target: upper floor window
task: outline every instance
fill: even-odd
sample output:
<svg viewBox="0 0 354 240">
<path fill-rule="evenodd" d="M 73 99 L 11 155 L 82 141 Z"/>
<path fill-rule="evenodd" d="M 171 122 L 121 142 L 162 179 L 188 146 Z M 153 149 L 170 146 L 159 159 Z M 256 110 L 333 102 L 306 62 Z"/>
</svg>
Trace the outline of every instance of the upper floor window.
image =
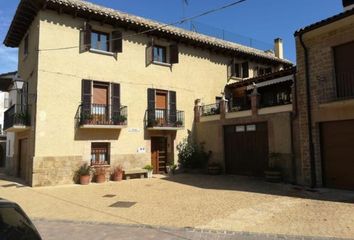
<svg viewBox="0 0 354 240">
<path fill-rule="evenodd" d="M 228 66 L 228 70 L 229 78 L 233 78 L 231 77 L 238 78 L 248 78 L 249 76 L 249 63 L 247 62 L 239 63 L 234 60 L 233 60 L 231 64 L 231 65 Z"/>
<path fill-rule="evenodd" d="M 93 30 L 91 25 L 87 23 L 85 23 L 85 24 L 82 31 L 81 29 L 81 36 L 80 51 L 83 52 L 93 50 L 97 50 L 103 53 L 111 53 L 109 54 L 122 52 L 123 42 L 122 32 L 117 30 L 118 31 L 113 31 L 109 33 L 108 32 L 104 32 Z"/>
<path fill-rule="evenodd" d="M 271 73 L 272 73 L 272 68 L 270 67 L 258 67 L 256 70 L 257 76 L 260 76 L 265 75 Z"/>
<path fill-rule="evenodd" d="M 353 66 L 354 58 L 354 41 L 349 43 L 334 47 L 334 56 L 335 74 L 336 78 L 337 98 L 343 98 L 354 97 L 354 70 Z"/>
<path fill-rule="evenodd" d="M 29 35 L 26 35 L 25 39 L 24 40 L 24 55 L 28 55 L 29 49 Z"/>
<path fill-rule="evenodd" d="M 153 47 L 153 61 L 156 62 L 167 63 L 167 54 L 166 47 L 156 45 L 156 46 Z"/>
<path fill-rule="evenodd" d="M 179 51 L 178 46 L 177 44 L 173 44 L 168 46 L 165 46 L 154 44 L 154 42 L 150 42 L 146 49 L 146 66 L 150 65 L 151 63 L 162 64 L 168 66 L 170 66 L 179 62 Z"/>
<path fill-rule="evenodd" d="M 96 31 L 92 31 L 91 34 L 91 48 L 103 51 L 109 52 L 110 48 L 109 41 L 109 34 L 101 32 Z"/>
</svg>

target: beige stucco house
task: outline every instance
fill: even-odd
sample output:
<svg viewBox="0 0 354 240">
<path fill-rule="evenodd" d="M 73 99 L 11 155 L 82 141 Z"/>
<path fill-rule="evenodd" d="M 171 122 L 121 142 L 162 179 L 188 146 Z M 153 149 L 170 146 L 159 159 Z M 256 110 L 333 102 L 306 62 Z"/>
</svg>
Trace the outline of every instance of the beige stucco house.
<svg viewBox="0 0 354 240">
<path fill-rule="evenodd" d="M 194 99 L 200 99 L 205 103 L 217 102 L 227 83 L 242 81 L 258 75 L 261 68 L 268 71 L 277 71 L 292 65 L 282 57 L 281 41 L 277 41 L 277 54 L 259 50 L 170 26 L 166 27 L 161 23 L 78 0 L 22 0 L 20 3 L 4 42 L 6 46 L 19 48 L 19 58 L 18 73 L 27 84 L 26 103 L 26 114 L 22 114 L 23 122 L 8 127 L 7 131 L 15 132 L 15 145 L 10 172 L 24 179 L 32 186 L 50 185 L 71 183 L 74 170 L 83 162 L 107 165 L 122 164 L 125 169 L 140 168 L 147 164 L 153 164 L 155 172 L 164 171 L 166 164 L 177 162 L 176 145 L 187 136 L 187 130 L 193 130 L 194 120 Z M 160 158 L 156 160 L 157 150 Z"/>
</svg>

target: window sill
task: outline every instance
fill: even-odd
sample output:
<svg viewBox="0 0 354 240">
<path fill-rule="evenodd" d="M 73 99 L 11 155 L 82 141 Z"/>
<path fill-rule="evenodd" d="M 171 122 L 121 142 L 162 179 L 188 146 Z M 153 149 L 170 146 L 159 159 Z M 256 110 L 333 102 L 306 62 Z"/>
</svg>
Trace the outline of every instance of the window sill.
<svg viewBox="0 0 354 240">
<path fill-rule="evenodd" d="M 231 76 L 230 79 L 240 81 L 244 80 L 245 79 L 241 77 Z"/>
<path fill-rule="evenodd" d="M 90 49 L 89 52 L 100 54 L 110 56 L 114 56 L 114 53 L 113 52 L 109 52 L 101 50 L 95 49 Z"/>
<path fill-rule="evenodd" d="M 173 64 L 162 62 L 154 61 L 151 63 L 162 66 L 171 67 L 172 65 Z"/>
</svg>

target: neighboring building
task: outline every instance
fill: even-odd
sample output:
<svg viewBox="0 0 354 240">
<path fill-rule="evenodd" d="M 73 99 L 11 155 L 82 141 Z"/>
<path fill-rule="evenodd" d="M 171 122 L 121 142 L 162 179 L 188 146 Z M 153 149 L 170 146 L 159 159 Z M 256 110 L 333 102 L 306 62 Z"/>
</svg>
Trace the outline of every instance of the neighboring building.
<svg viewBox="0 0 354 240">
<path fill-rule="evenodd" d="M 299 135 L 301 154 L 302 183 L 314 186 L 322 186 L 338 188 L 354 189 L 354 87 L 354 0 L 344 0 L 343 3 L 345 8 L 344 12 L 301 29 L 295 33 L 297 54 L 297 84 L 299 117 L 298 121 L 300 129 Z"/>
<path fill-rule="evenodd" d="M 221 93 L 228 82 L 238 82 L 268 72 L 275 72 L 293 65 L 288 61 L 283 59 L 281 41 L 277 40 L 276 54 L 270 53 L 170 26 L 166 27 L 161 23 L 106 8 L 83 1 L 73 0 L 22 0 L 19 6 L 4 42 L 6 46 L 19 48 L 19 75 L 27 82 L 26 99 L 26 114 L 22 114 L 24 127 L 8 126 L 7 131 L 15 132 L 13 163 L 10 170 L 24 179 L 32 186 L 63 184 L 72 182 L 73 172 L 82 162 L 89 162 L 93 165 L 113 165 L 119 162 L 126 169 L 141 167 L 147 164 L 153 163 L 155 172 L 165 171 L 166 164 L 176 162 L 176 145 L 187 136 L 187 129 L 193 130 L 194 116 L 194 99 L 200 98 L 206 103 L 220 100 Z"/>
<path fill-rule="evenodd" d="M 4 116 L 6 115 L 7 109 L 15 102 L 16 94 L 17 93 L 10 91 L 13 84 L 13 80 L 15 77 L 17 72 L 11 72 L 7 73 L 0 74 L 0 114 L 1 112 L 0 121 L 1 127 L 0 142 L 1 146 L 0 151 L 0 168 L 4 168 L 5 166 L 9 166 L 10 163 L 5 160 L 9 157 L 11 153 L 11 149 L 13 149 L 13 145 L 14 135 L 13 133 L 8 133 L 4 132 Z"/>
<path fill-rule="evenodd" d="M 209 105 L 201 105 L 199 100 L 196 101 L 196 123 L 195 127 L 197 140 L 205 143 L 205 148 L 212 151 L 211 161 L 222 164 L 227 174 L 237 174 L 263 177 L 265 172 L 271 166 L 268 161 L 270 153 L 276 153 L 280 158 L 274 162 L 272 167 L 281 170 L 284 180 L 288 182 L 296 182 L 296 169 L 298 160 L 296 157 L 296 138 L 292 138 L 296 127 L 293 121 L 296 115 L 296 107 L 293 100 L 295 94 L 293 88 L 295 77 L 295 68 L 289 68 L 272 73 L 262 73 L 260 76 L 227 85 L 225 89 L 225 98 L 220 100 L 220 102 Z"/>
</svg>

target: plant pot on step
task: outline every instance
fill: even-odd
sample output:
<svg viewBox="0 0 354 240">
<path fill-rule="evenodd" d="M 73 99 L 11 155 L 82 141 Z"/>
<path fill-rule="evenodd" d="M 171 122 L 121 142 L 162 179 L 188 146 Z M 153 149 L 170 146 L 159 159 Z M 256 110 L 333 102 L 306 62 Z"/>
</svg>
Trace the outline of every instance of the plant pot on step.
<svg viewBox="0 0 354 240">
<path fill-rule="evenodd" d="M 123 176 L 124 172 L 123 167 L 120 165 L 118 165 L 114 167 L 112 171 L 113 172 L 112 176 L 112 180 L 115 181 L 121 181 L 123 180 Z"/>
<path fill-rule="evenodd" d="M 80 178 L 80 184 L 83 185 L 88 185 L 90 182 L 90 175 L 81 175 Z"/>
<path fill-rule="evenodd" d="M 102 183 L 106 181 L 106 168 L 104 167 L 96 167 L 95 170 L 95 179 L 97 183 Z"/>
</svg>

